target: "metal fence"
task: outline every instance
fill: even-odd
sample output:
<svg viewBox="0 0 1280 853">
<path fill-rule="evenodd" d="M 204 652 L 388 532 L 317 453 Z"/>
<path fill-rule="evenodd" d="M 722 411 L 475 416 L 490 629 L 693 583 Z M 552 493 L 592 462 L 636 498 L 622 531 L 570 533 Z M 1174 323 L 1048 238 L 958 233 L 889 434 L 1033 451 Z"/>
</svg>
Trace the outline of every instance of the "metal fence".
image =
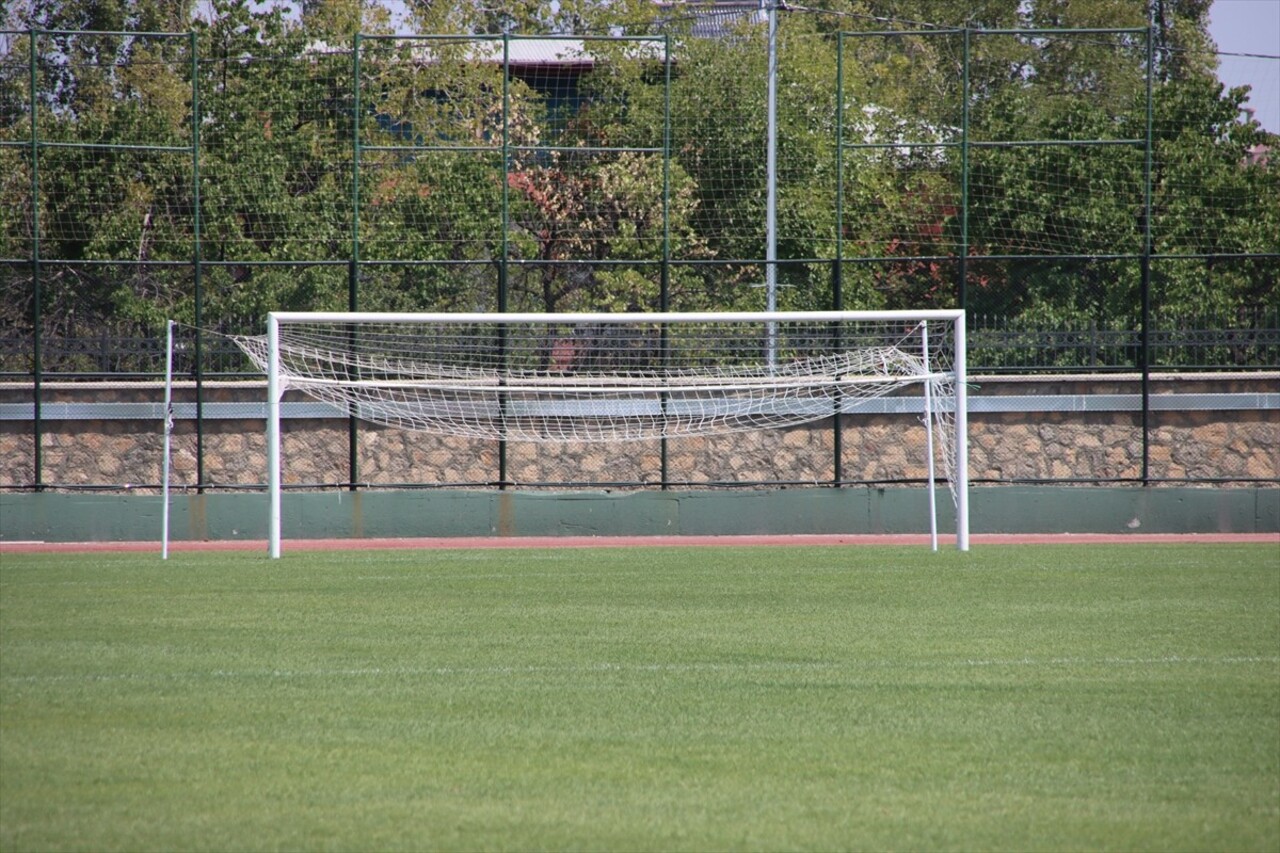
<svg viewBox="0 0 1280 853">
<path fill-rule="evenodd" d="M 1275 138 L 1240 115 L 1241 97 L 1173 66 L 1146 29 L 829 32 L 784 20 L 774 63 L 750 21 L 711 34 L 654 32 L 632 37 L 356 36 L 346 45 L 216 22 L 200 33 L 3 32 L 0 46 L 0 381 L 29 389 L 30 408 L 10 418 L 32 432 L 33 463 L 22 487 L 44 488 L 45 403 L 54 382 L 155 380 L 163 369 L 163 321 L 181 319 L 179 373 L 192 382 L 196 416 L 203 417 L 206 383 L 245 377 L 249 369 L 225 334 L 260 332 L 268 310 L 668 310 L 964 307 L 970 312 L 971 370 L 991 375 L 1134 374 L 1142 382 L 1142 457 L 1154 442 L 1148 384 L 1163 373 L 1280 370 L 1280 181 Z M 213 482 L 198 451 L 192 483 Z"/>
<path fill-rule="evenodd" d="M 1130 328 L 1110 328 L 1098 323 L 1049 325 L 1002 315 L 973 314 L 968 321 L 971 369 L 982 374 L 1033 375 L 1138 373 L 1146 347 L 1153 372 L 1280 371 L 1280 308 L 1257 307 L 1230 315 L 1154 316 L 1149 334 Z M 105 328 L 93 336 L 46 338 L 40 351 L 46 377 L 59 381 L 154 381 L 163 374 L 167 340 L 159 337 L 122 337 Z M 177 377 L 181 380 L 257 380 L 261 375 L 231 338 L 221 335 L 203 335 L 200 361 L 191 358 L 195 348 L 195 329 L 180 329 Z M 0 333 L 0 382 L 28 382 L 34 371 L 32 337 Z"/>
</svg>

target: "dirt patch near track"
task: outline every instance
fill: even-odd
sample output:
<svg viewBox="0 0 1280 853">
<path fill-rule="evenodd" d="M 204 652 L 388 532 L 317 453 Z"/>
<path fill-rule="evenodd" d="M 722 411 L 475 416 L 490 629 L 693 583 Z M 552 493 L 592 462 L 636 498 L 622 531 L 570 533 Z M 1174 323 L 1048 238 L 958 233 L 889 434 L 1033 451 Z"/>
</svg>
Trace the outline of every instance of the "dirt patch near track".
<svg viewBox="0 0 1280 853">
<path fill-rule="evenodd" d="M 901 545 L 929 546 L 928 534 L 858 535 L 828 535 L 785 535 L 586 537 L 573 536 L 334 539 L 284 540 L 282 552 L 394 549 L 595 548 L 726 546 L 765 546 L 782 547 L 813 546 Z M 1280 533 L 1247 534 L 1231 533 L 1158 534 L 973 534 L 970 539 L 971 547 L 1026 544 L 1272 543 L 1280 547 Z M 0 553 L 160 552 L 160 542 L 57 542 L 16 541 L 0 543 Z M 176 541 L 169 544 L 170 551 L 267 551 L 266 540 L 219 540 L 215 541 Z M 939 547 L 954 548 L 954 536 L 939 536 Z"/>
</svg>

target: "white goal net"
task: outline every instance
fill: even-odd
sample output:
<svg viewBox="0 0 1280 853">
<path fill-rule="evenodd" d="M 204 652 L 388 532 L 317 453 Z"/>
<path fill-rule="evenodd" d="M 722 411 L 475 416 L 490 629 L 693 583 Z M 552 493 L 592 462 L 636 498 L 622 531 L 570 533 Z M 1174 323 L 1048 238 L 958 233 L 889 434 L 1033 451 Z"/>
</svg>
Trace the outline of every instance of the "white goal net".
<svg viewBox="0 0 1280 853">
<path fill-rule="evenodd" d="M 286 389 L 302 392 L 361 419 L 400 428 L 485 439 L 548 442 L 612 442 L 697 436 L 789 426 L 856 412 L 870 401 L 900 394 L 911 385 L 924 403 L 922 417 L 928 429 L 930 484 L 936 455 L 960 511 L 964 489 L 964 325 L 961 311 L 913 312 L 765 312 L 681 314 L 431 314 L 274 313 L 269 318 L 267 335 L 236 338 L 242 349 L 269 376 L 269 480 L 274 506 L 279 494 L 279 402 Z"/>
</svg>

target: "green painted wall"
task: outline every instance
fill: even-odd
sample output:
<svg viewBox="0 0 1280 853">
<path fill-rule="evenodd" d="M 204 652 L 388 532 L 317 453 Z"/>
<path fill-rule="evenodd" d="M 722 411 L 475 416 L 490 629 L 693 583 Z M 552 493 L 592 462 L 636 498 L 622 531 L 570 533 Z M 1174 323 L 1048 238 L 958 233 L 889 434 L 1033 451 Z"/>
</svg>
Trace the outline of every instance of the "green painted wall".
<svg viewBox="0 0 1280 853">
<path fill-rule="evenodd" d="M 843 488 L 815 488 L 760 491 L 582 492 L 477 492 L 442 490 L 285 494 L 282 503 L 284 538 L 581 535 L 712 535 L 828 533 L 927 533 L 927 493 L 920 488 Z M 1030 486 L 975 487 L 971 492 L 972 533 L 1280 533 L 1280 488 L 1249 487 L 1229 489 Z M 0 493 L 0 541 L 159 541 L 163 505 L 159 497 L 51 493 Z M 267 537 L 267 497 L 261 494 L 176 495 L 170 504 L 172 540 L 259 540 Z M 939 492 L 940 531 L 953 530 L 953 515 L 947 493 Z"/>
</svg>

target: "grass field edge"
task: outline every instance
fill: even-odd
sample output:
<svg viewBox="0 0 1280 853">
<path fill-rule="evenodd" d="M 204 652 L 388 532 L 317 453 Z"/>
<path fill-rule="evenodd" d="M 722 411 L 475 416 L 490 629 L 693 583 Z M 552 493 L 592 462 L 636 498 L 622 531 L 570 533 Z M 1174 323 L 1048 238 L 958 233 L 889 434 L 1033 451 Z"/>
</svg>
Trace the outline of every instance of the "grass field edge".
<svg viewBox="0 0 1280 853">
<path fill-rule="evenodd" d="M 757 547 L 840 546 L 929 546 L 928 534 L 794 534 L 788 535 L 578 536 L 521 536 L 369 538 L 328 538 L 284 540 L 283 551 L 491 549 L 502 548 L 603 548 L 745 546 Z M 970 543 L 977 546 L 1023 545 L 1197 543 L 1208 544 L 1243 543 L 1280 544 L 1280 533 L 1089 534 L 973 534 Z M 88 542 L 0 541 L 0 553 L 159 552 L 159 541 L 106 541 Z M 266 540 L 171 541 L 170 551 L 267 551 Z M 953 534 L 939 536 L 939 548 L 954 548 L 955 541 Z"/>
</svg>

